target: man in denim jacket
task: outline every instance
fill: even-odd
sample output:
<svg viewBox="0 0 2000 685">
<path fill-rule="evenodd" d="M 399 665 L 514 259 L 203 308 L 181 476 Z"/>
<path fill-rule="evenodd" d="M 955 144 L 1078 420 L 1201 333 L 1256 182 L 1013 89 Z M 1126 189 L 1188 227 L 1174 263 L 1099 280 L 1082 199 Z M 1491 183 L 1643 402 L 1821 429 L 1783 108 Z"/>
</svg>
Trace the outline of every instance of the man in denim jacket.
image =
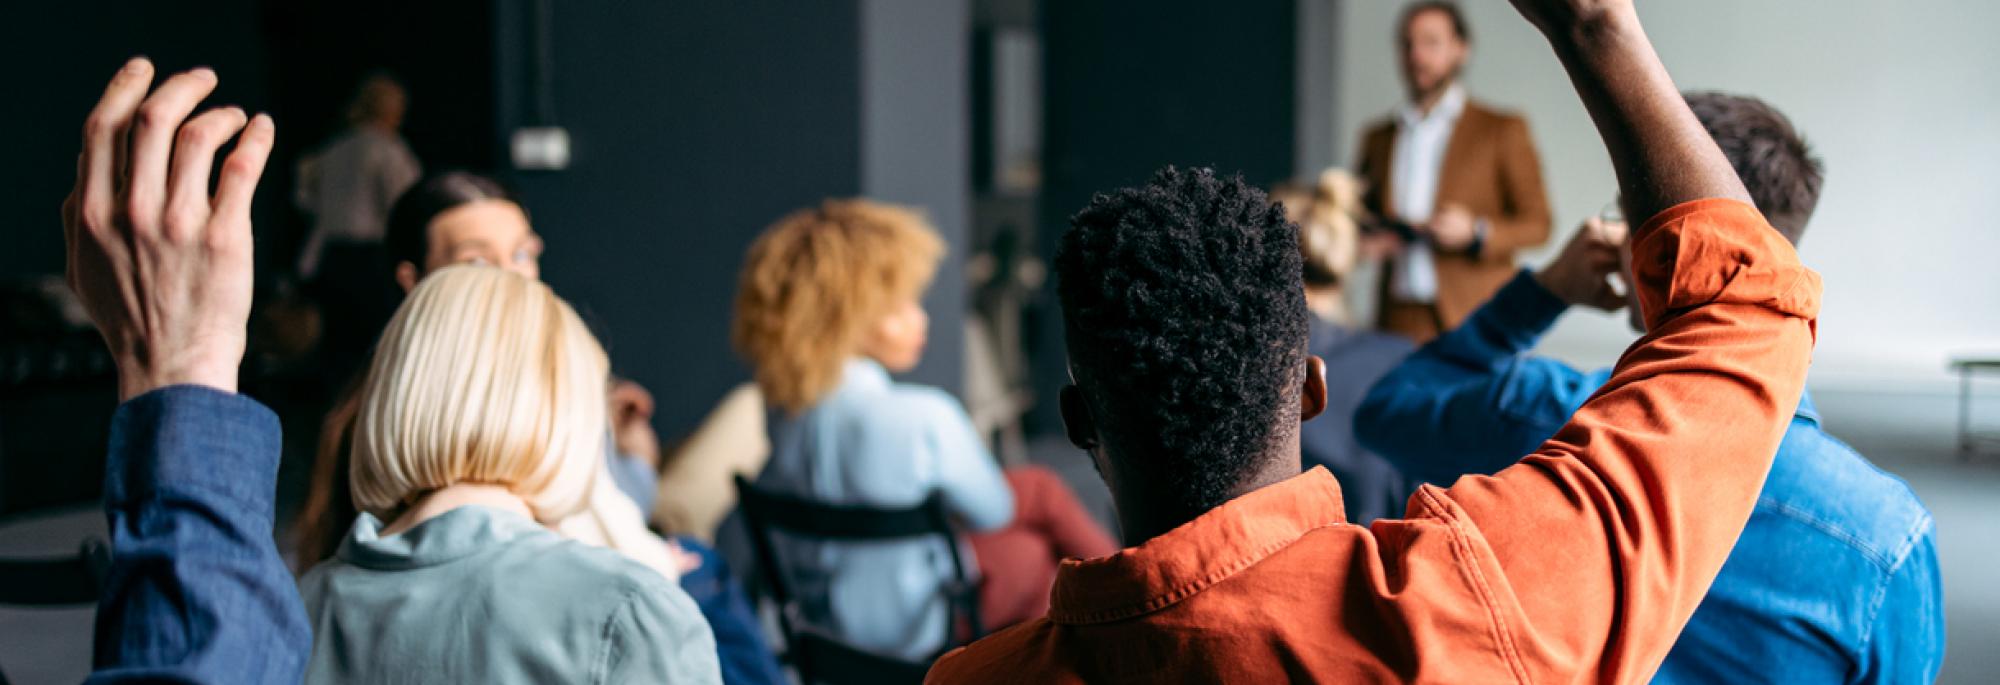
<svg viewBox="0 0 2000 685">
<path fill-rule="evenodd" d="M 1744 533 L 1655 678 L 1657 683 L 1930 683 L 1941 665 L 1945 641 L 1934 521 L 1909 488 L 1824 431 L 1809 395 L 1802 397 Z M 1527 352 L 1571 304 L 1614 310 L 1626 301 L 1606 280 L 1619 269 L 1623 227 L 1592 220 L 1550 265 L 1539 273 L 1522 272 L 1456 329 L 1419 350 L 1373 387 L 1354 418 L 1361 443 L 1395 464 L 1415 481 L 1450 484 L 1464 474 L 1498 472 L 1556 432 L 1610 377 L 1611 369 L 1585 372 Z M 1689 94 L 1689 106 L 1723 151 L 1772 226 L 1796 244 L 1818 199 L 1821 165 L 1783 115 L 1757 99 L 1712 93 Z"/>
</svg>

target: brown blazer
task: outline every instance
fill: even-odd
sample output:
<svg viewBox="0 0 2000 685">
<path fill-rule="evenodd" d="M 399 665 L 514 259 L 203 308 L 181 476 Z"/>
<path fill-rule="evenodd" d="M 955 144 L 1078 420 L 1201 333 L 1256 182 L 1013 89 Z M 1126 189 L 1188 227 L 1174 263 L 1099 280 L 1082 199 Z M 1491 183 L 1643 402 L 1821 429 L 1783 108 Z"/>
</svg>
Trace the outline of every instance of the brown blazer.
<svg viewBox="0 0 2000 685">
<path fill-rule="evenodd" d="M 1543 244 L 1549 238 L 1552 221 L 1538 157 L 1525 120 L 1468 100 L 1447 146 L 1438 183 L 1437 208 L 1457 203 L 1490 223 L 1479 255 L 1437 253 L 1434 261 L 1437 273 L 1436 311 L 1444 329 L 1453 328 L 1501 287 L 1515 272 L 1515 250 Z M 1398 126 L 1394 117 L 1372 124 L 1364 134 L 1357 168 L 1368 184 L 1362 199 L 1364 206 L 1382 216 L 1398 216 L 1392 202 L 1391 167 Z M 1390 271 L 1384 268 L 1381 286 L 1382 302 L 1388 301 Z"/>
</svg>

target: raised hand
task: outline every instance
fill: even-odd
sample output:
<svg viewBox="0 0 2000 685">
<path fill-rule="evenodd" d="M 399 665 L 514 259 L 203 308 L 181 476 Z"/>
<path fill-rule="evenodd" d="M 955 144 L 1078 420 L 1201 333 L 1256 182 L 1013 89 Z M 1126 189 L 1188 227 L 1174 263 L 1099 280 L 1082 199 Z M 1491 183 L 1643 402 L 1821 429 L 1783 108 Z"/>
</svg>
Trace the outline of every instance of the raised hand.
<svg viewBox="0 0 2000 685">
<path fill-rule="evenodd" d="M 1553 261 L 1535 274 L 1536 280 L 1559 299 L 1573 306 L 1585 306 L 1607 311 L 1617 310 L 1626 303 L 1625 296 L 1611 281 L 1612 275 L 1621 271 L 1621 256 L 1626 236 L 1626 226 L 1621 222 L 1608 223 L 1593 217 L 1579 229 Z"/>
<path fill-rule="evenodd" d="M 74 189 L 63 205 L 68 281 L 106 341 L 118 368 L 121 401 L 167 385 L 194 384 L 235 392 L 253 289 L 251 199 L 274 140 L 274 124 L 266 114 L 249 119 L 236 107 L 215 108 L 188 118 L 218 83 L 212 70 L 198 69 L 172 76 L 148 94 L 155 70 L 149 61 L 135 57 L 114 76 L 86 122 Z M 236 149 L 224 160 L 214 195 L 207 188 L 218 148 L 242 131 Z"/>
</svg>

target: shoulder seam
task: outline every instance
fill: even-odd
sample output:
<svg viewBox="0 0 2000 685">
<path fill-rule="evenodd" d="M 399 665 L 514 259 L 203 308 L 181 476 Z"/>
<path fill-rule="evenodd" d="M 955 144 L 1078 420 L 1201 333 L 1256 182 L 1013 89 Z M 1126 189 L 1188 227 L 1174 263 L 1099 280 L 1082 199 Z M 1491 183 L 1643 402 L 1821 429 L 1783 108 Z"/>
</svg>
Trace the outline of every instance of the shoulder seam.
<svg viewBox="0 0 2000 685">
<path fill-rule="evenodd" d="M 1439 501 L 1440 494 L 1445 490 L 1432 485 L 1421 485 L 1416 494 L 1423 499 L 1425 509 L 1430 511 L 1436 519 L 1444 523 L 1451 540 L 1451 548 L 1458 561 L 1461 572 L 1477 593 L 1490 622 L 1491 634 L 1502 659 L 1508 665 L 1516 682 L 1525 685 L 1531 681 L 1529 675 L 1495 599 L 1491 586 L 1487 582 L 1471 547 L 1471 543 L 1463 529 L 1466 524 Z"/>
</svg>

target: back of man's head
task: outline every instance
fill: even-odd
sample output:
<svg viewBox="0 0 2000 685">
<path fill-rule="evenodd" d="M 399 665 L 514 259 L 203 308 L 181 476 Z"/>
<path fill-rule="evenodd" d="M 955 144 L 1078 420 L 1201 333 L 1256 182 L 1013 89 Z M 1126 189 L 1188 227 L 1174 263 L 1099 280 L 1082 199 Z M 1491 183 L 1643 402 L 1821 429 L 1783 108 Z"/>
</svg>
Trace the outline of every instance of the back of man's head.
<svg viewBox="0 0 2000 685">
<path fill-rule="evenodd" d="M 1189 513 L 1203 512 L 1229 499 L 1234 488 L 1275 453 L 1298 428 L 1307 330 L 1297 229 L 1263 193 L 1237 177 L 1219 178 L 1210 169 L 1168 169 L 1160 170 L 1147 185 L 1096 195 L 1061 239 L 1054 265 L 1064 317 L 1071 369 L 1106 451 L 1116 457 L 1121 477 L 1143 479 L 1150 499 Z"/>
<path fill-rule="evenodd" d="M 1714 92 L 1695 92 L 1684 94 L 1689 106 L 1729 160 L 1756 205 L 1769 221 L 1796 246 L 1806 225 L 1817 204 L 1823 181 L 1823 163 L 1784 115 L 1760 99 Z"/>
</svg>

